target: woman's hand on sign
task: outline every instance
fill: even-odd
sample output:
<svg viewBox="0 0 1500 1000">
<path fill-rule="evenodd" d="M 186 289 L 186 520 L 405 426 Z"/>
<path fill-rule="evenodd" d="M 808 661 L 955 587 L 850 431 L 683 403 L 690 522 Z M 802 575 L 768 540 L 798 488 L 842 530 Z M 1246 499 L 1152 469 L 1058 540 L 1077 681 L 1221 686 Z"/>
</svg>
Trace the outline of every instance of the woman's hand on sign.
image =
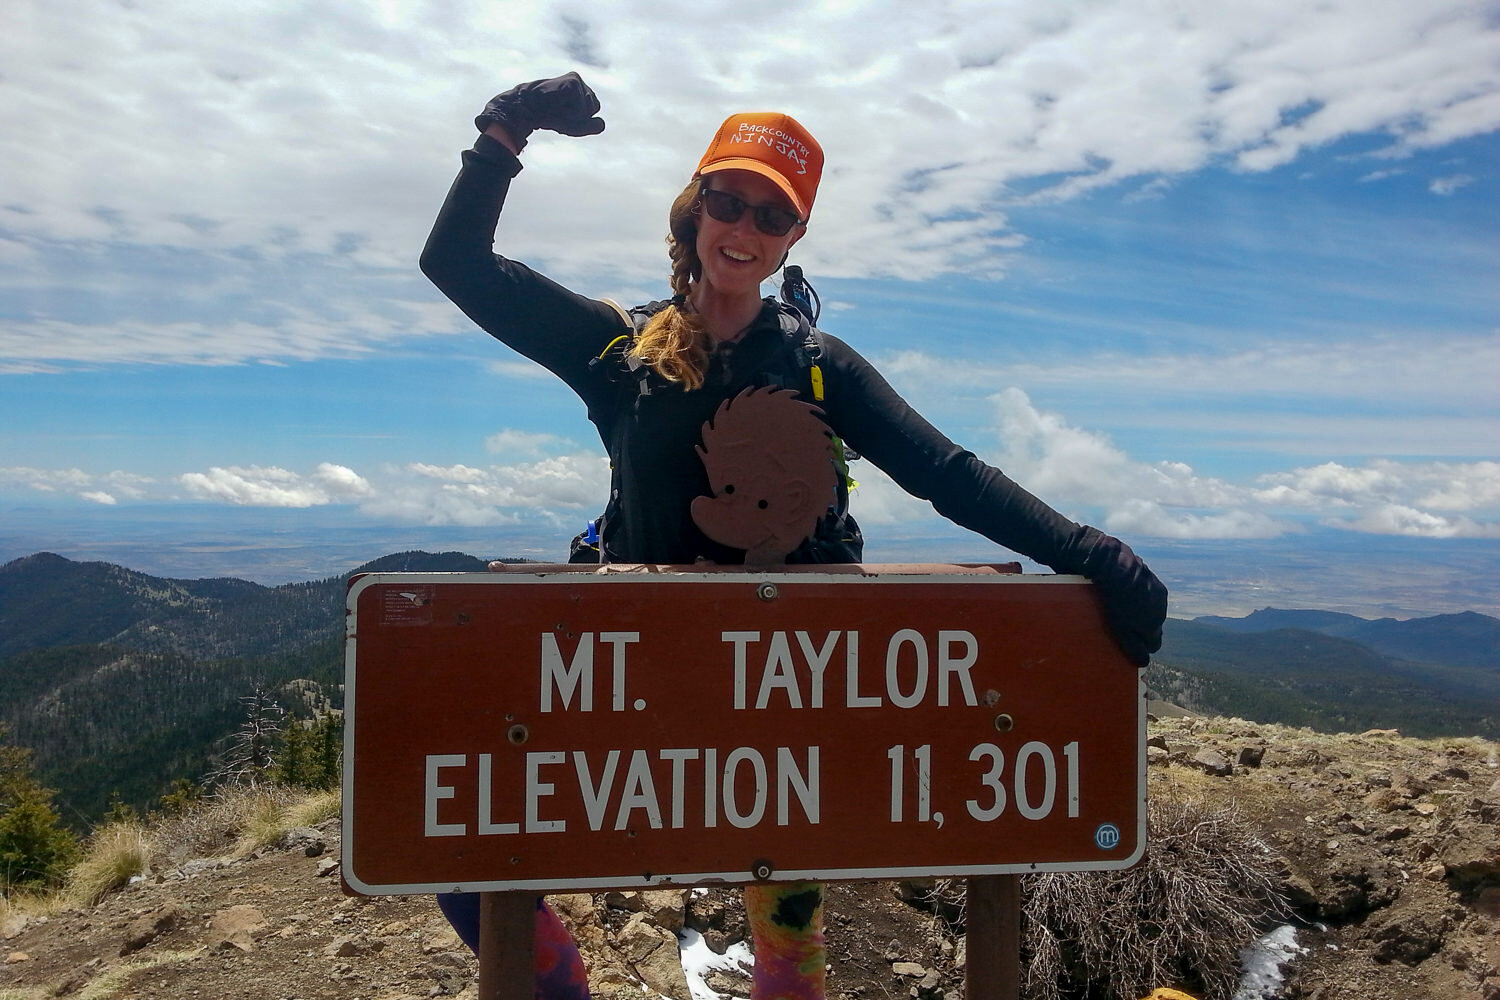
<svg viewBox="0 0 1500 1000">
<path fill-rule="evenodd" d="M 1146 564 L 1122 541 L 1090 527 L 1082 527 L 1070 547 L 1083 555 L 1077 567 L 1068 570 L 1080 572 L 1099 587 L 1107 622 L 1114 637 L 1133 665 L 1142 669 L 1150 663 L 1150 655 L 1160 649 L 1168 603 L 1168 590 Z"/>
</svg>

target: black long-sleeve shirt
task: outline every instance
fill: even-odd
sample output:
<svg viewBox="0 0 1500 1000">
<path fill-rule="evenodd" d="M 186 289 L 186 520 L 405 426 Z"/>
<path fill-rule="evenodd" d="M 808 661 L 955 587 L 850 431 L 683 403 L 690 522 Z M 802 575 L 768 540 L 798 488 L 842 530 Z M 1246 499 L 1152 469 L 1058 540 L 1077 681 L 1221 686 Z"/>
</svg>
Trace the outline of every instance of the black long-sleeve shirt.
<svg viewBox="0 0 1500 1000">
<path fill-rule="evenodd" d="M 642 396 L 588 364 L 629 327 L 613 305 L 579 295 L 525 266 L 493 252 L 495 227 L 512 179 L 521 171 L 520 162 L 501 145 L 484 135 L 463 156 L 463 165 L 436 220 L 421 258 L 422 271 L 481 328 L 563 379 L 584 401 L 616 468 L 618 518 L 608 532 L 609 558 L 629 562 L 690 563 L 700 556 L 722 564 L 741 561 L 744 555 L 707 539 L 693 522 L 688 508 L 694 498 L 712 493 L 695 449 L 703 423 L 759 369 L 752 361 L 781 345 L 780 321 L 772 301 L 732 351 L 715 351 L 703 386 L 691 392 L 676 385 Z M 1001 473 L 951 441 L 916 412 L 862 356 L 838 338 L 822 333 L 825 398 L 819 403 L 833 432 L 913 495 L 929 500 L 941 515 L 1004 546 L 1063 572 L 1082 572 L 1092 532 L 1063 517 Z"/>
</svg>

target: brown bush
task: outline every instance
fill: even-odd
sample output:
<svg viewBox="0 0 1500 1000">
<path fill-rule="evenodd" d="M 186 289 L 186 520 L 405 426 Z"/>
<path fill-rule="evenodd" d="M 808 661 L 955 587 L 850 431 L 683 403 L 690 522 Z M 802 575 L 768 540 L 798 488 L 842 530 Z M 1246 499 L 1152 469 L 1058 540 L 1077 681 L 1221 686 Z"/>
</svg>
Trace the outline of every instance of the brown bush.
<svg viewBox="0 0 1500 1000">
<path fill-rule="evenodd" d="M 1229 1000 L 1239 980 L 1239 952 L 1287 909 L 1279 894 L 1279 869 L 1266 846 L 1232 807 L 1209 807 L 1193 799 L 1152 799 L 1148 809 L 1149 838 L 1145 858 L 1134 868 L 1120 872 L 1056 873 L 1026 877 L 1023 919 L 1027 995 L 1036 998 L 1086 998 L 1090 1000 L 1136 1000 L 1163 986 L 1177 986 L 1205 1000 Z"/>
</svg>

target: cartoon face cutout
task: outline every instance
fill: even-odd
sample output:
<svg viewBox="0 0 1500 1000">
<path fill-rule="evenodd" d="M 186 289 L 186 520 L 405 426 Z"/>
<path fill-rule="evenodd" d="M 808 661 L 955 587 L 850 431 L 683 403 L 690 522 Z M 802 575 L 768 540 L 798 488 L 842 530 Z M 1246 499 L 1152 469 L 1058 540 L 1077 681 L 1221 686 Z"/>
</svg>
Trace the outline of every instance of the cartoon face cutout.
<svg viewBox="0 0 1500 1000">
<path fill-rule="evenodd" d="M 713 496 L 696 498 L 691 505 L 691 517 L 703 533 L 718 543 L 745 550 L 747 566 L 778 564 L 813 532 L 819 519 L 837 498 L 837 475 L 831 458 L 832 436 L 817 407 L 800 401 L 794 391 L 752 387 L 725 402 L 703 429 L 703 444 L 697 450 L 706 470 Z"/>
</svg>

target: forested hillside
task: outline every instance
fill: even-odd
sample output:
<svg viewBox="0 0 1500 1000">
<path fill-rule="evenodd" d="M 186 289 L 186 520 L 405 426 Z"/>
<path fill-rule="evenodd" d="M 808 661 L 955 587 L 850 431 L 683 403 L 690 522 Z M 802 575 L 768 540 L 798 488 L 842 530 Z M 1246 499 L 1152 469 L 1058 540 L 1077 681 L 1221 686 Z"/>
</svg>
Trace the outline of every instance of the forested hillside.
<svg viewBox="0 0 1500 1000">
<path fill-rule="evenodd" d="M 1200 712 L 1337 731 L 1395 728 L 1413 736 L 1476 735 L 1494 738 L 1500 731 L 1500 656 L 1487 655 L 1487 645 L 1500 630 L 1500 621 L 1478 614 L 1451 615 L 1401 622 L 1389 619 L 1379 622 L 1323 612 L 1258 612 L 1245 619 L 1168 620 L 1163 649 L 1147 672 L 1147 683 L 1164 699 Z M 1383 639 L 1382 647 L 1411 651 L 1424 658 L 1397 658 L 1360 641 L 1327 633 L 1329 629 L 1348 634 L 1372 634 Z M 1420 645 L 1411 636 L 1427 637 L 1428 645 Z M 1287 622 L 1302 622 L 1305 627 L 1287 627 Z"/>
<path fill-rule="evenodd" d="M 342 621 L 347 575 L 269 588 L 239 580 L 169 580 L 104 563 L 81 563 L 43 552 L 0 566 L 0 720 L 16 744 L 33 748 L 38 779 L 57 790 L 67 822 L 82 826 L 104 810 L 113 792 L 139 809 L 149 806 L 180 777 L 199 781 L 212 766 L 215 751 L 245 718 L 240 699 L 256 690 L 268 692 L 286 709 L 306 716 L 313 705 L 342 707 Z M 1169 620 L 1165 646 L 1145 676 L 1156 693 L 1193 711 L 1337 731 L 1396 728 L 1415 736 L 1500 734 L 1500 621 L 1475 613 L 1408 621 L 1373 621 L 1327 612 L 1263 610 L 1243 619 Z M 462 553 L 403 552 L 382 557 L 352 572 L 479 572 L 486 562 Z"/>
<path fill-rule="evenodd" d="M 179 777 L 199 781 L 212 768 L 215 751 L 245 717 L 240 699 L 256 689 L 268 691 L 290 713 L 307 715 L 313 702 L 339 709 L 342 705 L 342 628 L 345 576 L 269 588 L 239 580 L 168 580 L 105 563 L 81 563 L 43 552 L 0 566 L 0 718 L 14 743 L 34 750 L 37 779 L 56 790 L 65 821 L 82 827 L 105 810 L 113 794 L 140 810 L 152 805 Z M 485 563 L 464 554 L 400 553 L 381 558 L 354 571 L 477 571 Z"/>
</svg>

